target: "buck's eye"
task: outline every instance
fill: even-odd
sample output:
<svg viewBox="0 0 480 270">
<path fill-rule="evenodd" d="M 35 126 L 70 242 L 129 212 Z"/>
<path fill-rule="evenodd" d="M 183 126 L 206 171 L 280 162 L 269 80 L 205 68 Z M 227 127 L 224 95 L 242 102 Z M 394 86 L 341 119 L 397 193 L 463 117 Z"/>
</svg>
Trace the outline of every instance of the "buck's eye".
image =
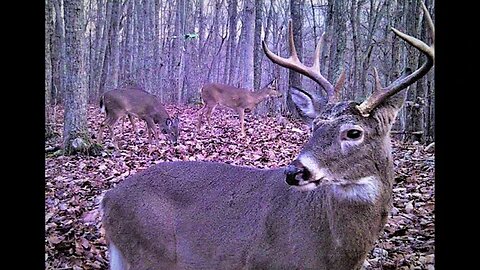
<svg viewBox="0 0 480 270">
<path fill-rule="evenodd" d="M 362 131 L 358 129 L 351 129 L 347 131 L 345 135 L 346 135 L 346 139 L 352 140 L 356 140 L 362 137 Z"/>
</svg>

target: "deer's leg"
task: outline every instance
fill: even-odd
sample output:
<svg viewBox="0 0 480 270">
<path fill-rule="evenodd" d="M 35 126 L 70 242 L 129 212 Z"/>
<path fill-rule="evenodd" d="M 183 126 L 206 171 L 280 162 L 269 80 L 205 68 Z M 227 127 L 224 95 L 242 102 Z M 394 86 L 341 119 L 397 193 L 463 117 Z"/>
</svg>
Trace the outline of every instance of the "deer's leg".
<svg viewBox="0 0 480 270">
<path fill-rule="evenodd" d="M 125 117 L 122 117 L 121 132 L 123 134 L 124 134 L 125 122 L 126 121 Z"/>
<path fill-rule="evenodd" d="M 119 118 L 119 116 L 115 115 L 109 115 L 106 120 L 106 124 L 108 127 L 111 135 L 112 141 L 113 142 L 115 147 L 118 149 L 118 143 L 115 136 L 114 129 L 115 128 L 113 128 L 115 124 Z"/>
<path fill-rule="evenodd" d="M 197 126 L 197 130 L 201 130 L 200 129 L 203 123 L 203 117 L 205 112 L 206 106 L 205 104 L 199 111 L 198 120 Z"/>
<path fill-rule="evenodd" d="M 132 125 L 133 131 L 135 135 L 136 133 L 136 128 L 135 121 L 132 115 L 130 114 L 128 114 L 128 117 Z"/>
<path fill-rule="evenodd" d="M 244 136 L 245 136 L 244 123 L 244 117 L 245 113 L 244 109 L 240 109 L 236 112 L 238 112 L 240 120 L 241 130 L 241 135 Z"/>
<path fill-rule="evenodd" d="M 149 117 L 145 119 L 145 120 L 147 124 L 147 129 L 149 132 L 149 143 L 151 143 L 151 136 L 150 132 L 152 132 L 155 138 L 156 142 L 158 142 L 159 138 L 158 139 L 158 134 L 155 123 L 154 122 L 152 118 Z"/>
<path fill-rule="evenodd" d="M 206 113 L 207 115 L 207 121 L 209 126 L 211 126 L 211 116 L 213 112 L 216 107 L 216 105 L 212 105 L 214 106 L 208 106 Z"/>
<path fill-rule="evenodd" d="M 100 125 L 98 132 L 98 136 L 97 137 L 98 143 L 101 144 L 103 140 L 103 130 L 105 126 L 105 123 L 107 119 L 105 118 Z"/>
</svg>

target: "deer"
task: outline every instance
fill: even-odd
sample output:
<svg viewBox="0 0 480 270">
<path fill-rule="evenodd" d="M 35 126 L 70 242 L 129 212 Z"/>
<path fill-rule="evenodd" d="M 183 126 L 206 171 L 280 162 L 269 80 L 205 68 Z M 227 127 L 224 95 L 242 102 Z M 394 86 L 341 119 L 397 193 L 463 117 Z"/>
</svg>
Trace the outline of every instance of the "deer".
<svg viewBox="0 0 480 270">
<path fill-rule="evenodd" d="M 200 90 L 204 106 L 200 109 L 197 127 L 199 131 L 204 121 L 203 118 L 206 116 L 209 127 L 211 124 L 211 116 L 217 105 L 221 105 L 233 109 L 239 116 L 241 131 L 241 135 L 246 136 L 244 124 L 245 113 L 251 111 L 260 103 L 269 98 L 279 98 L 283 96 L 277 89 L 277 80 L 275 77 L 271 82 L 261 89 L 257 91 L 252 91 L 248 89 L 235 87 L 234 86 L 218 83 L 209 83 L 202 86 Z"/>
<path fill-rule="evenodd" d="M 145 121 L 147 125 L 149 143 L 152 143 L 152 134 L 158 144 L 160 130 L 171 143 L 176 144 L 179 136 L 179 120 L 178 115 L 170 117 L 164 106 L 156 96 L 136 87 L 128 87 L 112 90 L 107 92 L 101 96 L 100 103 L 101 111 L 106 114 L 106 118 L 101 124 L 99 131 L 98 138 L 100 142 L 103 140 L 103 129 L 107 126 L 110 132 L 115 147 L 118 148 L 118 143 L 116 139 L 113 127 L 120 118 L 127 116 L 132 124 L 135 134 L 136 132 L 135 122 L 133 116 Z M 159 125 L 159 130 L 157 130 L 156 125 Z M 122 125 L 122 133 L 123 131 L 123 123 Z"/>
<path fill-rule="evenodd" d="M 312 67 L 298 61 L 290 21 L 290 57 L 284 58 L 272 53 L 263 39 L 262 46 L 268 58 L 274 63 L 300 73 L 318 83 L 327 98 L 327 103 L 322 105 L 307 91 L 293 88 L 290 94 L 302 117 L 312 128 L 310 137 L 294 160 L 285 167 L 266 169 L 238 166 L 217 162 L 193 161 L 177 161 L 160 163 L 127 178 L 105 193 L 101 205 L 103 213 L 102 222 L 109 249 L 110 269 L 316 269 L 359 270 L 386 223 L 392 204 L 394 173 L 390 137 L 391 127 L 405 99 L 405 89 L 425 75 L 434 66 L 434 45 L 429 45 L 392 27 L 393 33 L 426 56 L 426 61 L 415 72 L 407 72 L 386 87 L 381 86 L 378 71 L 374 70 L 376 83 L 371 95 L 362 102 L 348 101 L 330 101 L 335 96 L 333 85 L 318 71 L 322 39 L 317 43 Z M 430 30 L 434 36 L 433 21 L 423 5 Z"/>
</svg>

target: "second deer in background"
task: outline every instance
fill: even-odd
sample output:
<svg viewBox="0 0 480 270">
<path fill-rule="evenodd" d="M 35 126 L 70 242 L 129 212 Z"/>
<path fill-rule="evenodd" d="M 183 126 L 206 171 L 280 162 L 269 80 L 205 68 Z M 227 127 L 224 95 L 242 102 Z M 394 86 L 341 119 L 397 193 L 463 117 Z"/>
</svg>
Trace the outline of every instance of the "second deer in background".
<svg viewBox="0 0 480 270">
<path fill-rule="evenodd" d="M 263 88 L 258 91 L 251 91 L 246 89 L 218 83 L 213 83 L 205 84 L 201 89 L 201 96 L 205 106 L 200 110 L 197 128 L 199 131 L 204 121 L 204 116 L 206 115 L 208 124 L 210 125 L 210 121 L 211 115 L 218 104 L 231 108 L 236 111 L 240 118 L 241 132 L 243 136 L 245 135 L 244 120 L 245 112 L 250 112 L 260 103 L 270 97 L 277 98 L 283 96 L 277 89 L 277 79 L 275 78 Z"/>
<path fill-rule="evenodd" d="M 100 104 L 101 110 L 106 113 L 106 118 L 102 123 L 100 128 L 98 137 L 100 142 L 102 141 L 102 135 L 105 124 L 109 128 L 114 144 L 118 148 L 117 142 L 115 136 L 113 127 L 118 120 L 124 116 L 128 116 L 135 132 L 135 124 L 132 117 L 133 115 L 145 121 L 147 125 L 147 129 L 149 136 L 149 141 L 151 142 L 152 133 L 158 143 L 159 137 L 159 133 L 156 126 L 158 124 L 161 131 L 169 141 L 176 143 L 179 136 L 179 128 L 178 130 L 179 121 L 178 116 L 170 117 L 160 100 L 154 95 L 140 89 L 132 88 L 126 88 L 124 89 L 117 89 L 107 92 L 101 97 Z"/>
</svg>

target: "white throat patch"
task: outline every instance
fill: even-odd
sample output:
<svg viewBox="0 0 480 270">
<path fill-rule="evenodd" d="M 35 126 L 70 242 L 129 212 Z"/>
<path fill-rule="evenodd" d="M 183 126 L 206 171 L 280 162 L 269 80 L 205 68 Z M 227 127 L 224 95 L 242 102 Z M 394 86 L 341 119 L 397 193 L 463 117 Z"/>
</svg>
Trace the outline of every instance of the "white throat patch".
<svg viewBox="0 0 480 270">
<path fill-rule="evenodd" d="M 336 197 L 340 199 L 363 202 L 367 203 L 371 203 L 375 202 L 380 192 L 380 183 L 379 179 L 375 176 L 370 176 L 361 178 L 354 182 L 350 181 L 343 181 L 337 184 L 332 187 Z"/>
</svg>

